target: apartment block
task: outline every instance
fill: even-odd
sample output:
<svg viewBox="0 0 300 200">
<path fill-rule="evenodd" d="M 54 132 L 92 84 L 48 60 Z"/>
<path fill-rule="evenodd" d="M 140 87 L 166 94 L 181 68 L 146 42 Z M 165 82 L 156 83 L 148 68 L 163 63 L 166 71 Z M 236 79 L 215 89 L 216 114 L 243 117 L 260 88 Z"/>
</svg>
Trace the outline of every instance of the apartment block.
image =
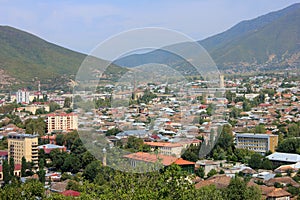
<svg viewBox="0 0 300 200">
<path fill-rule="evenodd" d="M 21 89 L 23 90 L 18 90 L 16 94 L 16 97 L 17 103 L 25 104 L 29 104 L 30 100 L 29 101 L 30 92 L 25 89 Z"/>
<path fill-rule="evenodd" d="M 13 132 L 8 134 L 8 159 L 10 159 L 10 157 L 13 157 L 16 164 L 21 164 L 22 158 L 23 157 L 25 157 L 26 161 L 29 162 L 33 162 L 34 164 L 38 164 L 38 137 L 39 136 L 35 135 Z"/>
<path fill-rule="evenodd" d="M 270 151 L 274 152 L 278 144 L 278 137 L 277 135 L 269 134 L 261 134 L 249 133 L 246 133 L 242 134 L 237 134 L 235 135 L 236 141 L 236 148 L 246 149 L 254 151 L 261 154 L 265 154 L 266 152 Z"/>
<path fill-rule="evenodd" d="M 47 116 L 47 123 L 48 133 L 57 132 L 67 132 L 78 129 L 78 117 L 76 114 L 72 113 L 52 113 Z"/>
</svg>

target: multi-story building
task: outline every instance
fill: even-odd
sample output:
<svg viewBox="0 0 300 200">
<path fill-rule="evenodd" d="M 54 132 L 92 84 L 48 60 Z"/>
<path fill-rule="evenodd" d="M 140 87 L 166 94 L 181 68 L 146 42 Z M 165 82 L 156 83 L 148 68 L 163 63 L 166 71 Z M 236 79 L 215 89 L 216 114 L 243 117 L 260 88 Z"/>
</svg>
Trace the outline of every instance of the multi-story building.
<svg viewBox="0 0 300 200">
<path fill-rule="evenodd" d="M 151 151 L 156 151 L 156 150 L 161 154 L 170 156 L 174 156 L 178 158 L 182 156 L 181 155 L 183 149 L 183 145 L 179 143 L 160 142 L 159 142 L 144 142 L 144 144 L 149 145 L 151 149 Z"/>
<path fill-rule="evenodd" d="M 24 104 L 29 104 L 30 100 L 29 101 L 30 92 L 25 89 L 20 89 L 22 90 L 18 90 L 16 94 L 16 99 L 18 104 L 19 103 L 23 104 L 26 103 Z"/>
<path fill-rule="evenodd" d="M 53 114 L 48 114 L 47 119 L 47 123 L 48 133 L 57 132 L 66 132 L 79 129 L 78 128 L 78 117 L 76 114 L 72 113 L 51 113 Z"/>
<path fill-rule="evenodd" d="M 10 157 L 13 157 L 16 164 L 21 164 L 22 160 L 22 157 L 25 157 L 26 161 L 29 162 L 33 162 L 34 164 L 38 164 L 38 137 L 39 136 L 35 135 L 20 133 L 12 132 L 8 134 L 8 140 L 7 138 L 8 144 L 8 159 L 10 159 Z"/>
<path fill-rule="evenodd" d="M 249 133 L 246 133 L 242 134 L 237 134 L 235 135 L 236 141 L 236 148 L 246 149 L 254 151 L 261 154 L 264 154 L 269 151 L 274 152 L 276 147 L 278 144 L 278 137 L 277 135 L 269 134 L 261 134 Z"/>
</svg>

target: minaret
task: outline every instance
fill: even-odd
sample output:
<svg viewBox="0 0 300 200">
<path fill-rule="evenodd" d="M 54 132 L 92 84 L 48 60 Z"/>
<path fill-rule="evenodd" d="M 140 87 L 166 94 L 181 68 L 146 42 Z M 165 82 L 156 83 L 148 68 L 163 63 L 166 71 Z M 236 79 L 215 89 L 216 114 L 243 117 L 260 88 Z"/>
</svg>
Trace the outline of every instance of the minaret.
<svg viewBox="0 0 300 200">
<path fill-rule="evenodd" d="M 106 148 L 103 148 L 102 152 L 103 150 L 103 154 L 102 165 L 105 166 L 107 165 L 106 159 L 107 153 Z"/>
<path fill-rule="evenodd" d="M 220 73 L 220 88 L 224 88 L 225 87 L 224 80 L 224 75 L 221 75 Z"/>
<path fill-rule="evenodd" d="M 40 81 L 36 81 L 38 82 L 38 92 L 42 91 L 41 90 L 40 87 Z"/>
</svg>

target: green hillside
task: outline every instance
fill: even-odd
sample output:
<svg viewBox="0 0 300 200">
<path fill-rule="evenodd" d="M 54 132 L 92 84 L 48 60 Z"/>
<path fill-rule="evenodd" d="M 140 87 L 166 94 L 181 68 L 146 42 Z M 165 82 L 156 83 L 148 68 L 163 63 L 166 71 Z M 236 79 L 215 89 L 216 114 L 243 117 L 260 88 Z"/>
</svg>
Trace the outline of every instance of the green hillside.
<svg viewBox="0 0 300 200">
<path fill-rule="evenodd" d="M 32 84 L 32 80 L 36 77 L 43 83 L 47 85 L 56 85 L 58 86 L 68 81 L 70 77 L 74 78 L 81 64 L 87 55 L 73 51 L 48 42 L 38 37 L 26 32 L 7 26 L 0 26 L 0 69 L 4 70 L 4 73 L 22 83 Z M 111 77 L 115 78 L 126 69 L 113 65 L 108 68 L 107 72 Z M 98 59 L 97 63 L 100 64 L 105 61 Z"/>
<path fill-rule="evenodd" d="M 75 52 L 50 43 L 26 32 L 7 26 L 0 26 L 0 68 L 5 70 L 10 75 L 24 81 L 28 81 L 35 77 L 39 77 L 40 79 L 44 79 L 56 77 L 66 74 L 75 74 L 81 63 L 85 57 L 85 55 L 80 53 Z"/>
<path fill-rule="evenodd" d="M 271 21 L 256 29 L 243 33 L 239 36 L 231 38 L 229 42 L 223 41 L 216 48 L 211 48 L 210 53 L 214 60 L 220 65 L 239 65 L 242 63 L 250 65 L 277 65 L 290 63 L 292 65 L 297 63 L 297 59 L 292 61 L 291 58 L 297 56 L 300 51 L 300 4 L 295 4 L 294 6 L 290 7 L 289 12 L 285 12 L 276 19 Z M 203 42 L 205 47 L 205 42 Z"/>
</svg>

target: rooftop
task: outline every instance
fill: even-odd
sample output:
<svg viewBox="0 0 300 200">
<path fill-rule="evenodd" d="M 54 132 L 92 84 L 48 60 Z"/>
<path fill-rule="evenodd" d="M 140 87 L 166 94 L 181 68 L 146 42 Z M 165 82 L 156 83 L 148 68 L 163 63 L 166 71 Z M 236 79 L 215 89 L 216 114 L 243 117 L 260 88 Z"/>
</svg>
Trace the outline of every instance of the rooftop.
<svg viewBox="0 0 300 200">
<path fill-rule="evenodd" d="M 271 154 L 266 157 L 270 160 L 276 161 L 289 162 L 300 162 L 300 156 L 299 154 L 283 153 L 279 152 L 275 152 Z"/>
<path fill-rule="evenodd" d="M 144 142 L 144 144 L 155 147 L 180 147 L 183 145 L 179 143 L 174 143 L 162 142 Z"/>
<path fill-rule="evenodd" d="M 270 136 L 274 136 L 278 137 L 277 135 L 269 134 L 252 133 L 238 133 L 234 136 L 238 137 L 242 137 L 257 138 L 269 138 Z"/>
<path fill-rule="evenodd" d="M 39 136 L 37 135 L 27 134 L 23 133 L 11 132 L 9 134 L 8 132 L 8 137 L 11 138 L 16 139 L 31 138 L 36 138 Z"/>
</svg>

